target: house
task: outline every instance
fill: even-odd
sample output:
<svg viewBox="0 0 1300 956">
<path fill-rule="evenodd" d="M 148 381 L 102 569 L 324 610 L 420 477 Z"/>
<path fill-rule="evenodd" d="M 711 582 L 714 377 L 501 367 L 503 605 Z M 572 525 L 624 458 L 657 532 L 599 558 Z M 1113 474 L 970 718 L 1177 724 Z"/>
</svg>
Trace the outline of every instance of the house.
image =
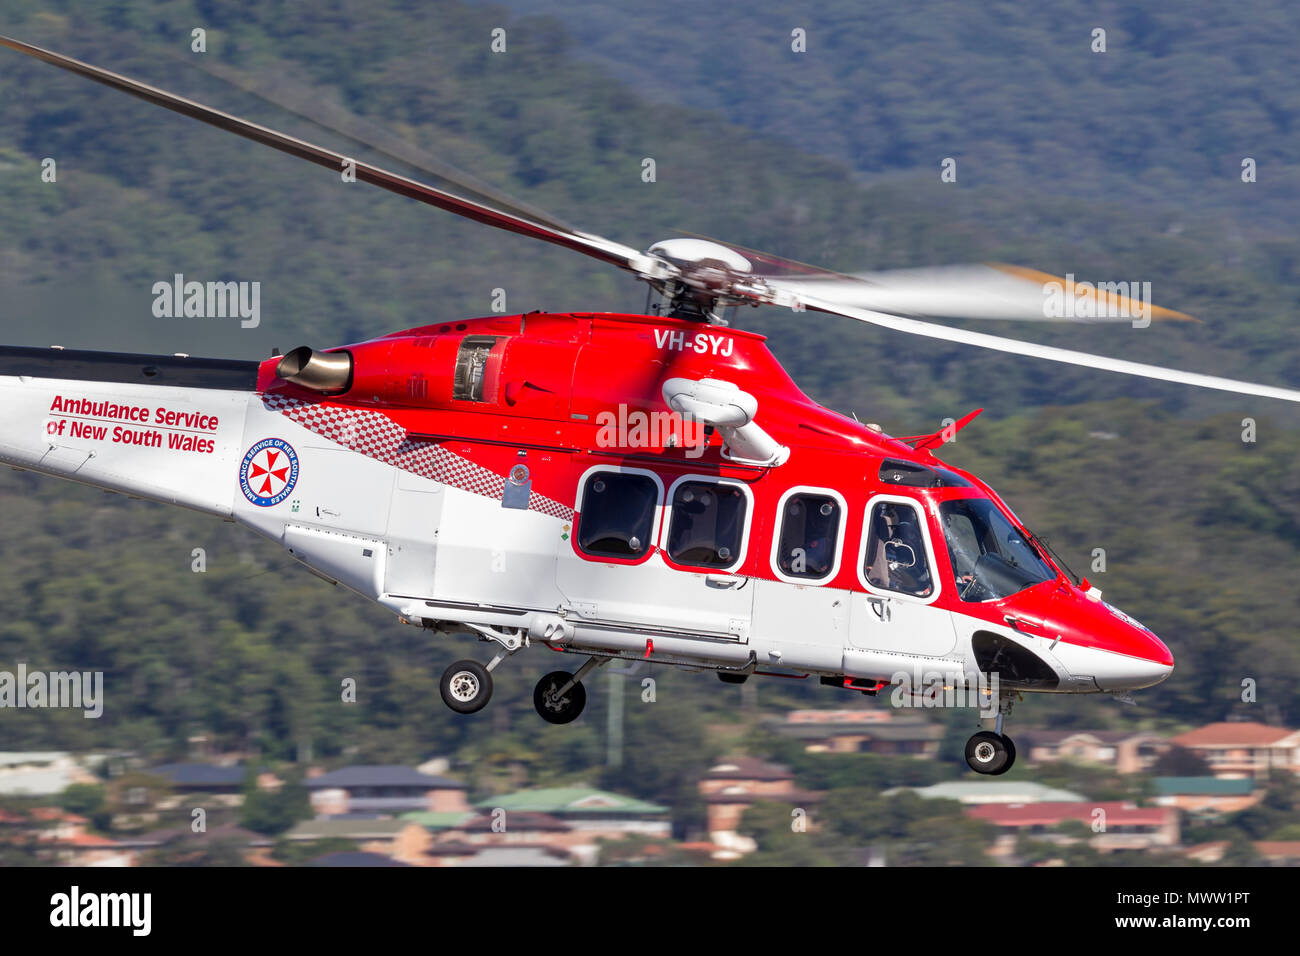
<svg viewBox="0 0 1300 956">
<path fill-rule="evenodd" d="M 214 805 L 229 807 L 239 807 L 243 801 L 243 790 L 249 769 L 241 764 L 225 765 L 202 763 L 174 763 L 156 766 L 147 770 L 147 774 L 164 779 L 170 784 L 175 796 L 156 802 L 156 808 L 162 810 L 174 809 L 185 802 L 185 798 L 200 795 L 209 798 Z"/>
<path fill-rule="evenodd" d="M 61 793 L 72 784 L 97 782 L 96 777 L 84 767 L 82 762 L 68 752 L 56 751 L 12 752 L 0 752 L 0 796 L 33 797 L 50 797 Z"/>
<path fill-rule="evenodd" d="M 714 859 L 725 860 L 736 859 L 757 849 L 754 840 L 737 832 L 744 812 L 758 802 L 772 802 L 791 806 L 791 812 L 821 801 L 823 794 L 796 789 L 793 775 L 787 768 L 746 756 L 729 758 L 710 768 L 699 782 L 698 788 L 706 803 L 709 838 L 715 848 L 711 854 Z"/>
<path fill-rule="evenodd" d="M 87 832 L 89 821 L 84 817 L 51 807 L 39 807 L 29 810 L 19 822 L 8 818 L 8 832 L 25 843 L 39 859 L 59 865 L 82 867 L 122 867 L 135 865 L 138 855 L 134 849 L 117 840 Z"/>
<path fill-rule="evenodd" d="M 1002 804 L 1024 804 L 1048 802 L 1082 802 L 1085 798 L 1077 793 L 1029 781 L 979 780 L 958 780 L 939 783 L 927 787 L 895 788 L 885 791 L 883 795 L 887 796 L 908 791 L 927 799 L 951 799 L 967 805 Z"/>
<path fill-rule="evenodd" d="M 1227 840 L 1216 840 L 1184 847 L 1181 852 L 1182 856 L 1191 861 L 1206 864 L 1219 863 L 1224 857 L 1232 844 Z"/>
<path fill-rule="evenodd" d="M 480 814 L 451 829 L 457 838 L 471 844 L 498 845 L 517 843 L 533 843 L 565 846 L 568 837 L 582 831 L 576 831 L 572 823 L 546 813 L 517 811 L 495 814 Z"/>
<path fill-rule="evenodd" d="M 209 850 L 213 844 L 226 843 L 236 847 L 245 861 L 254 865 L 272 865 L 269 853 L 275 842 L 270 838 L 240 827 L 234 824 L 225 824 L 196 831 L 190 825 L 170 827 L 135 836 L 124 837 L 119 842 L 124 846 L 136 851 L 149 852 L 166 848 L 182 854 L 192 852 L 197 855 Z"/>
<path fill-rule="evenodd" d="M 443 813 L 468 811 L 465 784 L 446 777 L 428 774 L 401 765 L 358 765 L 308 777 L 304 784 L 310 793 L 311 806 L 319 816 L 333 816 L 361 813 L 397 815 L 409 812 L 426 812 Z"/>
<path fill-rule="evenodd" d="M 1153 732 L 1081 730 L 1029 730 L 1016 734 L 1017 749 L 1026 762 L 1036 764 L 1064 761 L 1112 767 L 1121 774 L 1147 772 L 1171 746 L 1167 739 Z"/>
<path fill-rule="evenodd" d="M 584 864 L 594 863 L 600 840 L 618 840 L 632 834 L 665 838 L 671 835 L 670 808 L 634 798 L 586 787 L 577 786 L 523 790 L 486 799 L 476 805 L 488 818 L 503 821 L 508 833 L 517 825 L 516 817 L 532 821 L 532 826 L 539 827 L 540 816 L 550 817 L 568 826 L 570 833 L 562 835 L 542 830 L 536 831 L 547 845 L 562 847 Z"/>
<path fill-rule="evenodd" d="M 1300 865 L 1300 841 L 1256 841 L 1252 845 L 1262 861 L 1271 865 L 1278 865 L 1295 866 Z"/>
<path fill-rule="evenodd" d="M 572 865 L 575 859 L 563 850 L 555 847 L 533 844 L 517 844 L 496 846 L 457 842 L 437 843 L 426 852 L 432 862 L 426 865 L 441 867 L 552 867 Z"/>
<path fill-rule="evenodd" d="M 306 842 L 328 840 L 345 840 L 355 843 L 359 851 L 376 854 L 413 865 L 430 865 L 425 853 L 433 844 L 433 837 L 427 829 L 410 821 L 387 818 L 346 818 L 322 818 L 300 822 L 283 835 L 283 839 L 296 842 Z"/>
<path fill-rule="evenodd" d="M 903 713 L 882 709 L 843 709 L 839 710 L 798 710 L 789 712 L 783 719 L 769 723 L 770 728 L 780 735 L 801 741 L 809 753 L 869 753 L 881 755 L 905 755 L 929 758 L 937 754 L 944 729 L 916 713 Z"/>
<path fill-rule="evenodd" d="M 1195 816 L 1209 817 L 1238 811 L 1257 804 L 1263 797 L 1263 790 L 1256 790 L 1254 778 L 1220 778 L 1212 776 L 1190 776 L 1186 777 L 1156 777 L 1153 781 L 1155 805 L 1176 807 Z"/>
<path fill-rule="evenodd" d="M 1266 776 L 1270 770 L 1283 770 L 1300 774 L 1300 731 L 1253 722 L 1215 722 L 1171 738 L 1171 743 L 1198 754 L 1210 767 L 1214 776 L 1233 778 Z"/>
<path fill-rule="evenodd" d="M 400 819 L 418 824 L 435 833 L 453 830 L 476 816 L 476 812 L 472 809 L 462 811 L 439 812 L 425 811 L 412 811 L 400 814 Z"/>
<path fill-rule="evenodd" d="M 1180 836 L 1179 811 L 1171 807 L 1140 808 L 1129 802 L 1044 802 L 1029 804 L 986 804 L 967 808 L 964 813 L 971 818 L 988 822 L 1001 830 L 991 855 L 1007 855 L 1013 852 L 1016 838 L 1025 835 L 1056 842 L 1071 842 L 1072 838 L 1056 829 L 1072 822 L 1083 824 L 1090 833 L 1088 841 L 1097 851 L 1145 850 L 1177 846 Z"/>
<path fill-rule="evenodd" d="M 325 854 L 310 860 L 304 865 L 314 867 L 341 867 L 345 868 L 368 867 L 403 867 L 411 865 L 380 854 L 357 851 L 341 851 Z"/>
</svg>

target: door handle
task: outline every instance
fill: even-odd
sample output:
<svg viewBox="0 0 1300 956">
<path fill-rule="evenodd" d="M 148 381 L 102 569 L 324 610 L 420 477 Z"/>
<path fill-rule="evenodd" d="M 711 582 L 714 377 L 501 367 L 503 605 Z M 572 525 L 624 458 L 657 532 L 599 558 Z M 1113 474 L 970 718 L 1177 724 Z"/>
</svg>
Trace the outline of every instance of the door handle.
<svg viewBox="0 0 1300 956">
<path fill-rule="evenodd" d="M 744 586 L 748 579 L 742 576 L 728 575 L 709 574 L 705 576 L 706 586 L 719 589 L 738 589 Z"/>
<path fill-rule="evenodd" d="M 874 596 L 868 596 L 866 600 L 873 612 L 881 622 L 888 622 L 891 618 L 891 609 L 888 599 Z"/>
</svg>

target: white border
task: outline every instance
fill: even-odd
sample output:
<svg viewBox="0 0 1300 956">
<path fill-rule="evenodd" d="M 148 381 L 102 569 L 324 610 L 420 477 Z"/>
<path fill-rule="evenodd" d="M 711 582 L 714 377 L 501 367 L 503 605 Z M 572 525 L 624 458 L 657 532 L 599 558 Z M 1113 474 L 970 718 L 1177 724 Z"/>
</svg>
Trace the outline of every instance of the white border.
<svg viewBox="0 0 1300 956">
<path fill-rule="evenodd" d="M 924 605 L 934 604 L 942 592 L 943 582 L 931 540 L 926 503 L 922 500 L 899 495 L 877 494 L 869 499 L 863 512 L 862 534 L 857 563 L 857 578 L 868 593 L 895 598 L 902 601 Z M 867 579 L 865 572 L 865 560 L 867 545 L 871 536 L 870 516 L 875 506 L 883 501 L 907 505 L 915 509 L 919 518 L 933 585 L 932 593 L 926 597 L 920 597 L 893 590 L 875 588 Z"/>
<path fill-rule="evenodd" d="M 711 475 L 699 474 L 686 474 L 677 478 L 668 489 L 663 500 L 664 519 L 661 523 L 661 530 L 658 549 L 663 559 L 672 570 L 687 569 L 696 573 L 732 572 L 744 562 L 748 553 L 748 548 L 755 507 L 752 490 L 743 482 Z M 679 485 L 688 481 L 705 482 L 713 484 L 733 486 L 740 489 L 747 499 L 746 513 L 739 555 L 731 565 L 719 567 L 689 564 L 675 559 L 667 551 L 667 538 L 670 533 L 670 514 L 675 493 Z"/>
<path fill-rule="evenodd" d="M 839 573 L 842 565 L 843 549 L 849 517 L 847 504 L 843 496 L 833 489 L 802 485 L 798 485 L 787 490 L 778 501 L 773 529 L 770 563 L 771 569 L 778 579 L 786 583 L 799 585 L 820 586 L 834 579 Z M 778 555 L 786 503 L 794 494 L 813 494 L 832 498 L 838 502 L 841 515 L 835 547 L 834 559 L 831 570 L 825 575 L 818 577 L 804 577 L 790 576 L 781 571 L 778 561 Z"/>
<path fill-rule="evenodd" d="M 583 560 L 599 563 L 618 562 L 637 566 L 652 557 L 657 549 L 663 517 L 665 497 L 663 481 L 655 472 L 648 469 L 615 465 L 595 465 L 583 472 L 579 479 L 575 496 L 575 518 L 571 534 L 572 551 Z M 583 550 L 579 544 L 578 536 L 582 508 L 587 482 L 592 475 L 599 472 L 640 475 L 652 478 L 658 490 L 658 499 L 645 555 L 635 560 L 613 556 L 594 555 Z"/>
</svg>

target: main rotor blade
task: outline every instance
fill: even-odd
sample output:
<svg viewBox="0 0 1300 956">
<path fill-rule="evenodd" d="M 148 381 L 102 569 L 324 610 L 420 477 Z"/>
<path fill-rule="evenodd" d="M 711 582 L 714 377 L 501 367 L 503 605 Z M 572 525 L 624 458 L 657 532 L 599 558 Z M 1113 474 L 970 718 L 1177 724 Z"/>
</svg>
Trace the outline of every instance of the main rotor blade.
<svg viewBox="0 0 1300 956">
<path fill-rule="evenodd" d="M 561 246 L 634 272 L 653 272 L 655 263 L 638 251 L 600 237 L 558 229 L 460 197 L 454 194 L 244 120 L 134 80 L 45 49 L 0 35 L 0 44 L 173 111 L 340 173 L 351 163 L 357 179 L 487 225 Z"/>
<path fill-rule="evenodd" d="M 833 273 L 759 276 L 771 286 L 840 305 L 895 314 L 945 319 L 977 319 L 1052 322 L 1128 323 L 1133 319 L 1196 321 L 1190 316 L 1146 302 L 1142 287 L 1126 282 L 1113 287 L 1081 282 L 1015 266 L 993 263 L 898 270 L 851 275 Z"/>
<path fill-rule="evenodd" d="M 576 233 L 572 226 L 533 206 L 511 196 L 394 135 L 388 130 L 321 96 L 321 91 L 293 80 L 281 74 L 271 78 L 269 83 L 254 83 L 244 74 L 208 57 L 201 57 L 196 59 L 198 68 L 219 80 L 276 107 L 360 145 L 454 186 L 463 198 L 486 201 L 496 208 L 561 232 Z"/>
<path fill-rule="evenodd" d="M 893 330 L 940 340 L 955 342 L 1008 353 L 1164 381 L 1300 403 L 1300 391 L 1161 367 L 1036 344 L 843 305 L 814 298 L 801 299 L 804 308 L 840 315 Z"/>
</svg>

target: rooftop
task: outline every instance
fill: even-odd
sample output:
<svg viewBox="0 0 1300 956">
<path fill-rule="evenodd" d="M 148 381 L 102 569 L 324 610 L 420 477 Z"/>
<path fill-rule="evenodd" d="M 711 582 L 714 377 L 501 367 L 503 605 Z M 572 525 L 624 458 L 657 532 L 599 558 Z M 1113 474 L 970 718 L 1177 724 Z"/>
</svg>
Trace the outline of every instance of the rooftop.
<svg viewBox="0 0 1300 956">
<path fill-rule="evenodd" d="M 1293 736 L 1297 738 L 1296 743 L 1300 743 L 1300 732 L 1288 728 L 1272 726 L 1254 722 L 1216 722 L 1174 737 L 1171 742 L 1183 747 L 1226 747 L 1239 746 L 1254 747 L 1275 745 Z"/>
<path fill-rule="evenodd" d="M 723 759 L 707 771 L 706 776 L 711 779 L 732 780 L 781 781 L 793 779 L 793 774 L 785 767 L 763 761 L 753 757 L 742 756 Z"/>
<path fill-rule="evenodd" d="M 488 798 L 475 805 L 488 810 L 499 807 L 509 811 L 526 811 L 556 815 L 580 815 L 593 814 L 613 816 L 624 815 L 668 815 L 669 808 L 630 797 L 585 787 L 557 787 L 525 790 Z"/>
<path fill-rule="evenodd" d="M 1185 777 L 1155 777 L 1152 783 L 1157 796 L 1192 795 L 1241 796 L 1250 795 L 1254 790 L 1254 781 L 1249 778 L 1234 779 L 1218 778 L 1211 776 L 1189 776 Z"/>
<path fill-rule="evenodd" d="M 896 788 L 886 791 L 887 795 L 909 790 L 926 799 L 953 799 L 969 805 L 995 804 L 1028 804 L 1048 802 L 1063 803 L 1080 802 L 1086 800 L 1084 796 L 1070 791 L 1028 781 L 1002 781 L 960 780 L 937 783 L 931 786 L 910 788 Z"/>
<path fill-rule="evenodd" d="M 300 822 L 283 835 L 288 840 L 312 840 L 332 838 L 361 840 L 366 839 L 391 839 L 407 827 L 414 825 L 411 821 L 397 819 L 351 820 L 320 819 Z"/>
<path fill-rule="evenodd" d="M 1067 821 L 1074 820 L 1090 825 L 1098 808 L 1104 812 L 1107 827 L 1124 826 L 1162 826 L 1176 816 L 1177 810 L 1171 807 L 1141 808 L 1129 803 L 1109 802 L 1052 802 L 1025 804 L 988 804 L 966 808 L 965 812 L 968 816 L 1003 826 L 1051 826 Z"/>
<path fill-rule="evenodd" d="M 307 862 L 306 866 L 321 867 L 405 867 L 411 865 L 376 853 L 353 851 L 342 851 L 326 854 L 315 858 Z"/>
<path fill-rule="evenodd" d="M 446 777 L 424 774 L 412 768 L 400 765 L 356 765 L 307 779 L 304 785 L 309 789 L 364 787 L 393 787 L 420 788 L 427 790 L 467 789 L 464 783 Z"/>
</svg>

